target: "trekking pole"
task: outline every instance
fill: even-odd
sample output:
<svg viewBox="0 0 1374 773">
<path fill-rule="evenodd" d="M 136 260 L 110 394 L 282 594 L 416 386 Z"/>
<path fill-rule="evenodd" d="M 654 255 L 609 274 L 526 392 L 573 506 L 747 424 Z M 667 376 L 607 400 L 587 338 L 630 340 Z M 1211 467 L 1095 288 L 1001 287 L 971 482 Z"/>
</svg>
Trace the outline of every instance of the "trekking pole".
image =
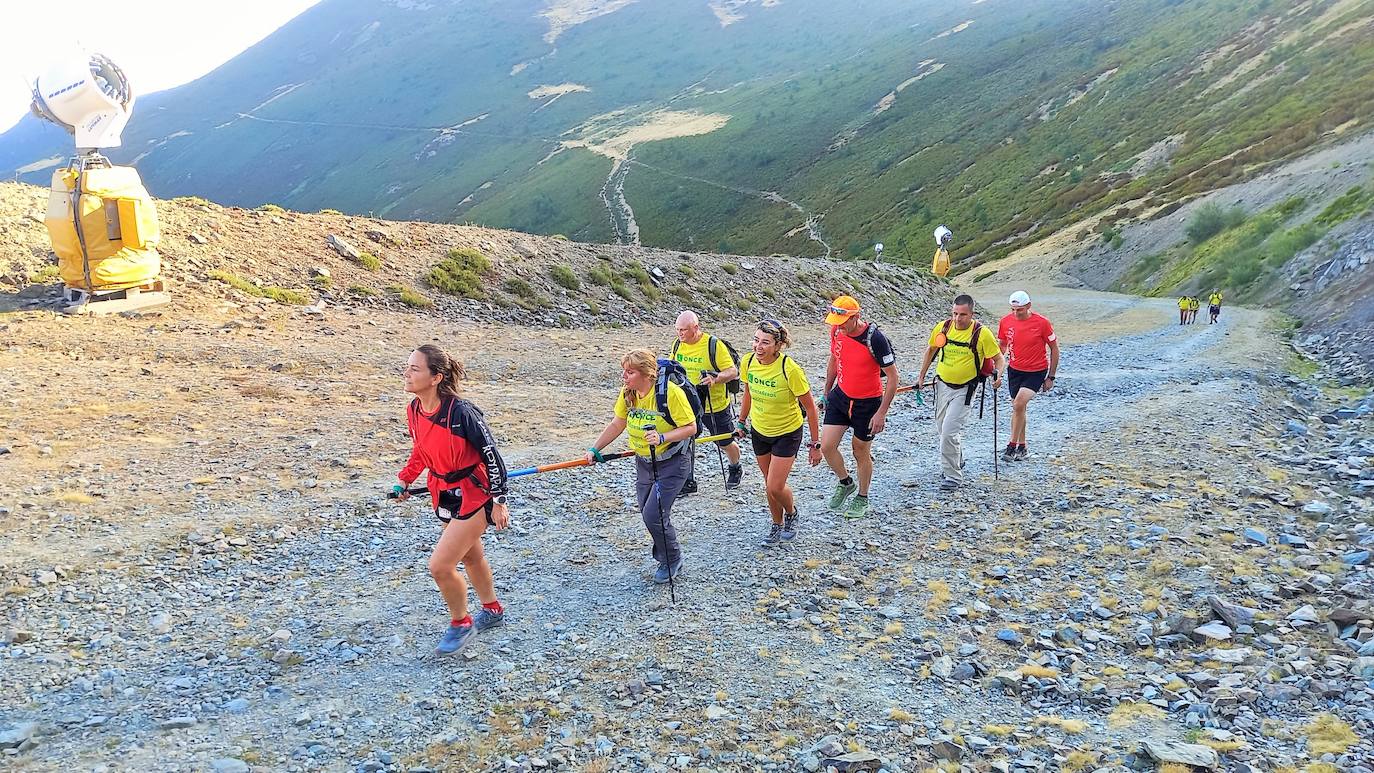
<svg viewBox="0 0 1374 773">
<path fill-rule="evenodd" d="M 386 499 L 397 499 L 401 494 L 418 495 L 429 491 L 427 487 L 420 487 L 402 488 L 398 486 L 386 494 Z"/>
<path fill-rule="evenodd" d="M 672 561 L 670 559 L 666 534 L 666 521 L 663 510 L 658 473 L 656 447 L 650 444 L 651 465 L 653 480 L 653 489 L 660 518 L 660 534 L 662 535 L 663 555 L 668 574 L 670 590 L 670 597 L 673 604 L 676 603 Z M 656 430 L 655 425 L 649 424 L 644 426 L 645 433 Z"/>
<path fill-rule="evenodd" d="M 723 452 L 718 444 L 714 444 L 717 451 L 720 469 L 722 476 L 723 483 L 728 482 L 725 467 Z M 707 403 L 708 413 L 713 415 L 715 413 L 712 402 L 712 388 L 708 386 L 707 391 Z M 711 374 L 713 377 L 718 374 Z"/>
<path fill-rule="evenodd" d="M 994 388 L 993 413 L 994 418 L 993 447 L 994 473 L 995 482 L 1000 480 L 1000 476 L 998 460 L 998 449 L 1000 445 L 999 436 L 998 407 L 998 390 Z"/>
</svg>

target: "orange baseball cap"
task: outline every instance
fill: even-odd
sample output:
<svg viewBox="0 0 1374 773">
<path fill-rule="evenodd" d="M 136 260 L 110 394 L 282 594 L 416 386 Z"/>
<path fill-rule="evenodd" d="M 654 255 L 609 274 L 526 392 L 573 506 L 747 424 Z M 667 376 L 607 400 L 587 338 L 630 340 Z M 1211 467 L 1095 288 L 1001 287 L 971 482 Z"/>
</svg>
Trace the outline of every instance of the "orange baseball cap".
<svg viewBox="0 0 1374 773">
<path fill-rule="evenodd" d="M 825 320 L 827 324 L 834 326 L 843 324 L 851 318 L 860 313 L 861 308 L 857 300 L 850 296 L 845 295 L 837 298 L 833 301 Z"/>
</svg>

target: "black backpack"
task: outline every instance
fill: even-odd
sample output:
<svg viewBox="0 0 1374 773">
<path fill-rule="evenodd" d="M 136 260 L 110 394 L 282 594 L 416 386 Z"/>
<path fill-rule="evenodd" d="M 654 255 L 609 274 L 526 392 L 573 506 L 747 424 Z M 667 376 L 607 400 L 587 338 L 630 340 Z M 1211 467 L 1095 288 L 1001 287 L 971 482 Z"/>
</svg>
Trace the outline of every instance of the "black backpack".
<svg viewBox="0 0 1374 773">
<path fill-rule="evenodd" d="M 658 363 L 658 375 L 655 390 L 656 408 L 669 424 L 677 427 L 670 410 L 668 395 L 668 382 L 676 384 L 682 389 L 690 405 L 695 418 L 695 437 L 700 436 L 704 430 L 701 400 L 696 388 L 690 381 L 683 366 L 675 360 L 659 358 Z"/>
<path fill-rule="evenodd" d="M 724 344 L 737 368 L 740 363 L 739 355 L 736 349 L 727 341 L 708 334 L 708 357 L 712 370 L 718 374 L 721 370 L 718 365 L 717 358 L 718 344 Z M 733 396 L 740 394 L 741 390 L 741 384 L 737 375 L 735 378 L 726 383 L 727 394 Z M 681 344 L 681 340 L 675 340 L 672 346 L 671 355 L 675 359 Z"/>
</svg>

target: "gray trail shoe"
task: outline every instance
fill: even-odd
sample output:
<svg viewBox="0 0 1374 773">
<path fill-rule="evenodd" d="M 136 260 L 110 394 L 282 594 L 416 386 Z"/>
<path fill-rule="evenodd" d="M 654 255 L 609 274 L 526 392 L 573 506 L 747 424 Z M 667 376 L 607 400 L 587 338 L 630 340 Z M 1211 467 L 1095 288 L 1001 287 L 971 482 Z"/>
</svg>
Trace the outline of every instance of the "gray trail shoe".
<svg viewBox="0 0 1374 773">
<path fill-rule="evenodd" d="M 784 521 L 781 527 L 780 537 L 782 541 L 792 541 L 796 536 L 796 528 L 799 515 L 796 511 L 784 514 Z"/>
<path fill-rule="evenodd" d="M 770 547 L 775 546 L 780 542 L 783 525 L 774 523 L 770 525 L 770 531 L 763 541 L 764 547 Z"/>
</svg>

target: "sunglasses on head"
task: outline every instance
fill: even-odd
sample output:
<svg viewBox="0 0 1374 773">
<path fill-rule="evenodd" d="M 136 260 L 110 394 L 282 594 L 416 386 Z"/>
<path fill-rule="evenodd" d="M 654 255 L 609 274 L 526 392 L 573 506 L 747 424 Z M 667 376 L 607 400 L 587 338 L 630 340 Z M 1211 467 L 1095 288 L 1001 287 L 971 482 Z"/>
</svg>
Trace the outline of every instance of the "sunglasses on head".
<svg viewBox="0 0 1374 773">
<path fill-rule="evenodd" d="M 759 322 L 758 328 L 767 333 L 775 335 L 781 332 L 783 326 L 780 321 L 773 319 L 765 319 Z"/>
</svg>

